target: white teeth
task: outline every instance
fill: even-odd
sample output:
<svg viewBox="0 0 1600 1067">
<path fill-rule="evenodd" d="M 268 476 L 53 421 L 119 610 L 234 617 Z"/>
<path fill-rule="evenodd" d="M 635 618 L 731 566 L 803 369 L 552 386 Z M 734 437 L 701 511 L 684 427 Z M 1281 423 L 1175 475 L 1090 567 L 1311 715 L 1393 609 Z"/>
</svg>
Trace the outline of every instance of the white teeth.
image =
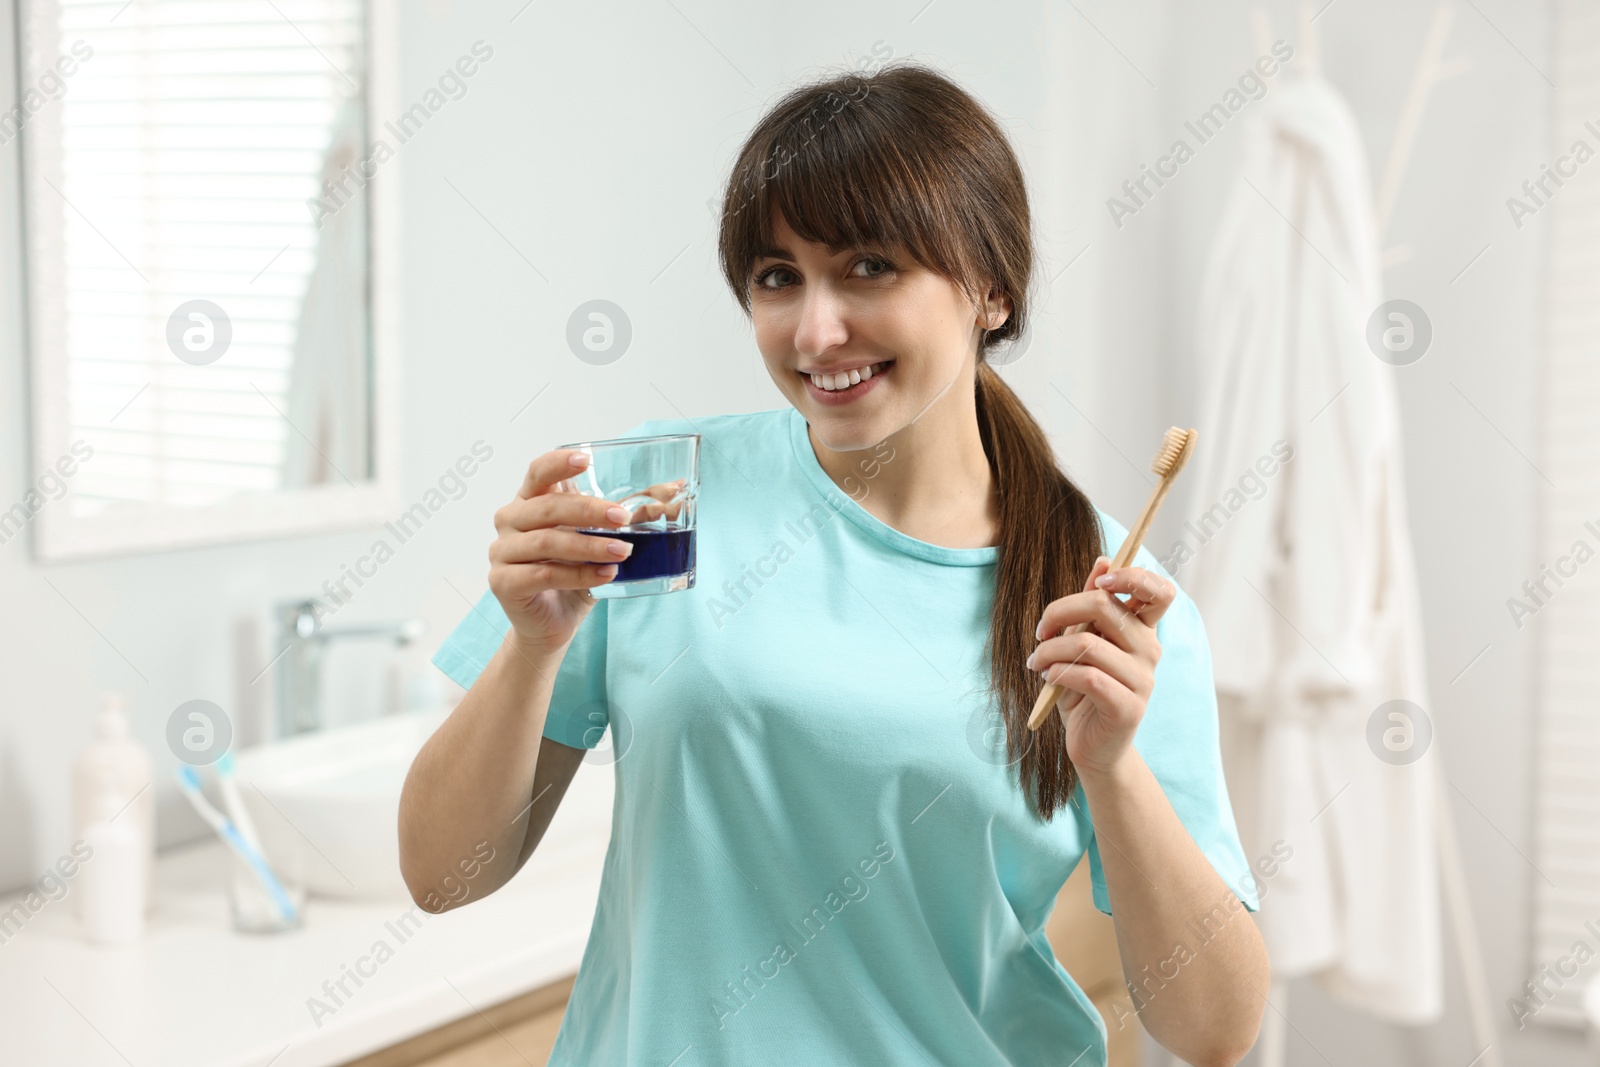
<svg viewBox="0 0 1600 1067">
<path fill-rule="evenodd" d="M 811 381 L 820 389 L 828 391 L 837 391 L 848 388 L 872 377 L 875 372 L 881 373 L 882 368 L 888 366 L 886 362 L 833 375 L 810 374 Z"/>
</svg>

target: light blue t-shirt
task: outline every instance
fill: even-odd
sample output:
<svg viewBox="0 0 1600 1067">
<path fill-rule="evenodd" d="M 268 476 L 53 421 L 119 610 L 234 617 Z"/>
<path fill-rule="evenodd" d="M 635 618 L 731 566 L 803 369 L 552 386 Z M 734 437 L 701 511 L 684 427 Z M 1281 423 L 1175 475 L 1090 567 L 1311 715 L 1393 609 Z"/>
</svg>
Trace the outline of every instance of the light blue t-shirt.
<svg viewBox="0 0 1600 1067">
<path fill-rule="evenodd" d="M 696 431 L 702 435 L 696 585 L 678 593 L 599 601 L 580 627 L 558 671 L 543 736 L 572 747 L 594 749 L 609 731 L 615 763 L 614 817 L 594 923 L 550 1061 L 552 1067 L 736 1065 L 1105 1065 L 1107 1029 L 1095 1007 L 1055 958 L 1043 930 L 1062 885 L 1087 850 L 1096 907 L 1111 911 L 1083 791 L 1048 824 L 1034 815 L 1005 759 L 1001 719 L 986 691 L 986 638 L 998 549 L 938 547 L 895 530 L 862 507 L 879 466 L 897 461 L 887 443 L 840 489 L 817 462 L 802 414 L 789 407 L 746 414 L 646 421 L 623 436 Z M 1259 904 L 1224 787 L 1209 647 L 1196 605 L 1182 591 L 1156 628 L 1163 648 L 1154 691 L 1134 741 L 1184 825 L 1222 878 L 1252 912 Z M 510 626 L 494 595 L 486 592 L 433 658 L 460 686 L 471 687 Z M 1111 556 L 1127 531 L 1101 512 Z M 1135 564 L 1165 575 L 1152 554 L 1142 549 Z"/>
</svg>

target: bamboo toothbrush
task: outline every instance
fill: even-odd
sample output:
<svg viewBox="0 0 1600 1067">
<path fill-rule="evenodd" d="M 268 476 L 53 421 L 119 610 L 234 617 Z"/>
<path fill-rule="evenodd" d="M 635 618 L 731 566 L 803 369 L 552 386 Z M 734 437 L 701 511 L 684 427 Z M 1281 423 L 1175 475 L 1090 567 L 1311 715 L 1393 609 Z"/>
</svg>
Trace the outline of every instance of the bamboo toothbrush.
<svg viewBox="0 0 1600 1067">
<path fill-rule="evenodd" d="M 1198 435 L 1196 430 L 1173 427 L 1167 431 L 1161 448 L 1152 463 L 1152 471 L 1161 479 L 1135 525 L 1129 532 L 1111 566 L 1112 571 L 1128 566 L 1136 555 L 1155 515 L 1177 476 L 1193 452 Z M 1064 687 L 1051 683 L 1045 685 L 1028 717 L 1027 728 L 1035 732 L 1042 724 L 1050 708 L 1055 706 L 1065 691 Z M 1063 633 L 1072 634 L 1089 629 L 1093 623 L 1083 621 Z"/>
</svg>

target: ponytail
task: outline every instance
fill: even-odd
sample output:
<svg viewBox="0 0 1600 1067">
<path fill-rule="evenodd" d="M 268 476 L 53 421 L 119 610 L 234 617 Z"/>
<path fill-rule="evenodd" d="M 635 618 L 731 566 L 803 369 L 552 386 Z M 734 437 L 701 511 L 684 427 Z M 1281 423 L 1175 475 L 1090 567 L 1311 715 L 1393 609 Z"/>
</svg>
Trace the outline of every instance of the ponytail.
<svg viewBox="0 0 1600 1067">
<path fill-rule="evenodd" d="M 1022 789 L 1034 798 L 1039 815 L 1047 820 L 1068 803 L 1078 778 L 1066 750 L 1064 727 L 1058 714 L 1049 714 L 1036 732 L 1025 725 L 1042 686 L 1041 677 L 1024 665 L 1038 642 L 1034 631 L 1047 603 L 1082 589 L 1101 551 L 1103 534 L 1096 511 L 1088 498 L 1058 467 L 1049 441 L 1020 399 L 991 366 L 980 358 L 976 378 L 976 405 L 979 428 L 999 503 L 999 546 L 988 646 L 991 694 L 1006 726 L 1007 766 L 1018 766 Z"/>
</svg>

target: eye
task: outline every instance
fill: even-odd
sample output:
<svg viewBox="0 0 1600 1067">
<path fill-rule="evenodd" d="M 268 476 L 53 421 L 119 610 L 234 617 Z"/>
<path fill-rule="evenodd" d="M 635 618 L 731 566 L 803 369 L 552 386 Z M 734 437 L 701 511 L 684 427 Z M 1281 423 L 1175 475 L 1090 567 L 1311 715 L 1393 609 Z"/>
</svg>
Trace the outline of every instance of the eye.
<svg viewBox="0 0 1600 1067">
<path fill-rule="evenodd" d="M 859 261 L 853 266 L 860 266 L 866 264 L 877 264 L 881 266 L 882 270 L 864 275 L 865 277 L 874 278 L 883 276 L 894 271 L 894 265 L 887 260 L 880 257 L 866 257 Z"/>
<path fill-rule="evenodd" d="M 752 283 L 756 288 L 777 288 L 764 285 L 766 278 L 778 273 L 789 273 L 788 267 L 779 266 L 772 266 L 762 271 L 753 278 Z"/>
</svg>

